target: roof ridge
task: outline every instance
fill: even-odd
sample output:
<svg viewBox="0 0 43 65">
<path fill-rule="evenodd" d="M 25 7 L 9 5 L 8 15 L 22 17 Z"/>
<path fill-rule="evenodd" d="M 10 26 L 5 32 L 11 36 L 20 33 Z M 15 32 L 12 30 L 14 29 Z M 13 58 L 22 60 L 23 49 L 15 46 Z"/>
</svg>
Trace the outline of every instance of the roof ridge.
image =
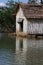
<svg viewBox="0 0 43 65">
<path fill-rule="evenodd" d="M 34 6 L 43 6 L 43 4 L 36 4 L 38 3 L 34 4 L 30 3 L 25 3 L 19 2 L 19 5 L 23 5 Z"/>
</svg>

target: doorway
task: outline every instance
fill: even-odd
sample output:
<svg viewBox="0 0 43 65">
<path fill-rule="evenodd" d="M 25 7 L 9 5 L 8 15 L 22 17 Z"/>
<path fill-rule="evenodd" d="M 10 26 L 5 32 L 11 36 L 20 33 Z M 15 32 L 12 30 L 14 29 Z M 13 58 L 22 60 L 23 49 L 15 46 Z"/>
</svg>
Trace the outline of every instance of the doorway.
<svg viewBox="0 0 43 65">
<path fill-rule="evenodd" d="M 23 32 L 23 20 L 20 24 L 20 32 Z"/>
<path fill-rule="evenodd" d="M 19 32 L 23 32 L 23 23 L 24 19 L 20 18 L 19 18 L 18 22 L 19 26 Z"/>
</svg>

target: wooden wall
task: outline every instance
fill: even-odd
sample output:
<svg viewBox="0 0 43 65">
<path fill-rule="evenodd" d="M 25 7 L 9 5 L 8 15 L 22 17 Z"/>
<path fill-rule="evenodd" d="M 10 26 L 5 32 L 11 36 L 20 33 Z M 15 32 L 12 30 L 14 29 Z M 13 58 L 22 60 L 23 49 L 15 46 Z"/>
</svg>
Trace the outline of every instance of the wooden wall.
<svg viewBox="0 0 43 65">
<path fill-rule="evenodd" d="M 36 20 L 32 19 L 34 20 L 30 20 L 30 22 L 28 22 L 28 27 L 27 32 L 31 34 L 43 34 L 43 20 L 34 19 Z"/>
</svg>

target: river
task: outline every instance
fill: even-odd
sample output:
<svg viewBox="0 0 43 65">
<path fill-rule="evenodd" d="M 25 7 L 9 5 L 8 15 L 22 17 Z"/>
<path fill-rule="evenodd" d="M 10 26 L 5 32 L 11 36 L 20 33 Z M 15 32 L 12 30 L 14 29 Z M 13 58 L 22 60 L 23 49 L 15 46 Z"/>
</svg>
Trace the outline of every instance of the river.
<svg viewBox="0 0 43 65">
<path fill-rule="evenodd" d="M 13 37 L 9 36 L 6 34 L 0 34 L 0 65 L 43 65 L 43 39 L 38 40 L 40 39 L 35 39 L 21 38 Z"/>
</svg>

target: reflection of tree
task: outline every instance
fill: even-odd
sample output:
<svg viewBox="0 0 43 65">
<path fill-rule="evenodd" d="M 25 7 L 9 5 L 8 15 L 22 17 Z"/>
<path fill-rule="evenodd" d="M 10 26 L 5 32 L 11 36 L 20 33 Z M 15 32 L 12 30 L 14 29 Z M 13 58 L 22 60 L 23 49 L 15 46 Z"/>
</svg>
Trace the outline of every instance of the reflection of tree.
<svg viewBox="0 0 43 65">
<path fill-rule="evenodd" d="M 10 50 L 15 51 L 15 38 L 11 38 L 7 35 L 9 34 L 1 34 L 3 35 L 0 34 L 1 35 L 0 42 L 0 48 L 7 49 L 12 49 Z"/>
</svg>

